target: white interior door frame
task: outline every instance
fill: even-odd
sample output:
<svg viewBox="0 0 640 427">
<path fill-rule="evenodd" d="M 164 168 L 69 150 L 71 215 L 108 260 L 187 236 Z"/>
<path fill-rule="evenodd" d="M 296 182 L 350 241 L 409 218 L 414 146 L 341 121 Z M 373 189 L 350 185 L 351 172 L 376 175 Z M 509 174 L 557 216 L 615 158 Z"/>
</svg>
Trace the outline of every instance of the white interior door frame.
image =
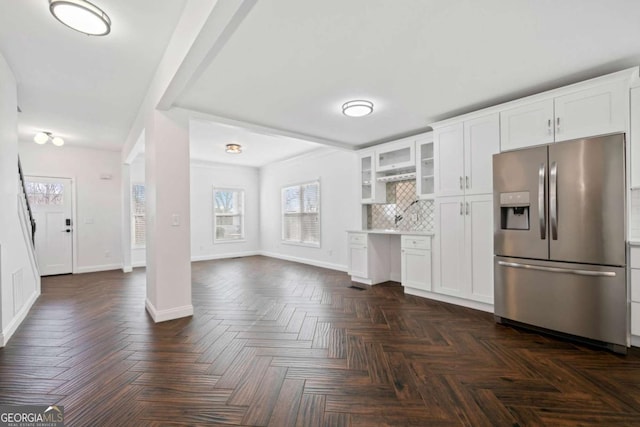
<svg viewBox="0 0 640 427">
<path fill-rule="evenodd" d="M 72 236 L 72 274 L 77 274 L 77 267 L 78 237 L 77 206 L 76 178 L 73 176 L 62 176 L 44 175 L 24 174 L 25 181 L 36 180 L 40 178 L 51 179 L 63 179 L 70 180 L 71 184 L 71 215 L 73 231 Z"/>
</svg>

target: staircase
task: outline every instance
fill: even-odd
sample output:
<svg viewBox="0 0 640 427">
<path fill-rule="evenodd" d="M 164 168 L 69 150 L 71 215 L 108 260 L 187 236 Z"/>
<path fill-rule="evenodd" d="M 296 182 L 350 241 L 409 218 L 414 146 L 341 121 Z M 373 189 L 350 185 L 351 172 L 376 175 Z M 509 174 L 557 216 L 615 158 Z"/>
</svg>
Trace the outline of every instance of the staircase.
<svg viewBox="0 0 640 427">
<path fill-rule="evenodd" d="M 18 158 L 19 185 L 18 198 L 18 214 L 25 238 L 25 240 L 29 242 L 27 245 L 30 259 L 32 266 L 37 275 L 37 261 L 35 251 L 35 244 L 36 222 L 33 215 L 27 195 L 26 185 L 20 159 Z"/>
</svg>

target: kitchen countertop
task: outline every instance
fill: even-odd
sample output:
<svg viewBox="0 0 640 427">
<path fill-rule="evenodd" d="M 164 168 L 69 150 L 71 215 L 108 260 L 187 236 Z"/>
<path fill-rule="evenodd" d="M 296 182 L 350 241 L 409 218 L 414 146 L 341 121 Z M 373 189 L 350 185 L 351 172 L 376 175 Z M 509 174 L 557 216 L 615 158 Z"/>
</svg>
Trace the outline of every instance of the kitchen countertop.
<svg viewBox="0 0 640 427">
<path fill-rule="evenodd" d="M 403 230 L 381 229 L 370 229 L 366 230 L 347 230 L 347 232 L 352 232 L 374 234 L 378 234 L 399 235 L 414 235 L 433 236 L 435 233 L 432 231 L 407 231 Z"/>
</svg>

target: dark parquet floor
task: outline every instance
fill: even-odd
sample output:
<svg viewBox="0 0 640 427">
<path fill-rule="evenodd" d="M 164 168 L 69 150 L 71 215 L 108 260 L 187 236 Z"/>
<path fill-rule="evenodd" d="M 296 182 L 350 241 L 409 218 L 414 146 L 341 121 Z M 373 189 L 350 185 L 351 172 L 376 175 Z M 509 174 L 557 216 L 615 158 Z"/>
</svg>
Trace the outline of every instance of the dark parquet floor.
<svg viewBox="0 0 640 427">
<path fill-rule="evenodd" d="M 0 404 L 64 404 L 67 426 L 159 426 L 182 425 L 298 426 L 609 426 L 640 425 L 640 350 L 634 348 L 626 356 L 496 324 L 491 314 L 404 295 L 399 284 L 389 283 L 361 291 L 352 289 L 347 274 L 261 257 L 193 263 L 194 317 L 154 325 L 144 310 L 145 276 L 142 268 L 126 275 L 118 271 L 43 278 L 42 296 L 7 346 L 0 350 Z"/>
</svg>

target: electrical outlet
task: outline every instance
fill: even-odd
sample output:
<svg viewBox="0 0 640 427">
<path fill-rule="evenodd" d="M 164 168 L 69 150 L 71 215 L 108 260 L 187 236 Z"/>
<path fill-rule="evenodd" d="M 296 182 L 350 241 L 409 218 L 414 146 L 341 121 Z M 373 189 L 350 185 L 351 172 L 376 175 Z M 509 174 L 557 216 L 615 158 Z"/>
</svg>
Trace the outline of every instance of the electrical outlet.
<svg viewBox="0 0 640 427">
<path fill-rule="evenodd" d="M 330 249 L 327 251 L 328 255 L 328 256 L 332 256 L 333 255 L 333 251 L 334 250 Z"/>
<path fill-rule="evenodd" d="M 109 250 L 105 250 L 105 258 L 110 258 L 111 254 Z"/>
<path fill-rule="evenodd" d="M 418 215 L 419 214 L 415 213 L 411 215 L 411 219 L 413 222 L 417 222 L 418 220 Z"/>
</svg>

